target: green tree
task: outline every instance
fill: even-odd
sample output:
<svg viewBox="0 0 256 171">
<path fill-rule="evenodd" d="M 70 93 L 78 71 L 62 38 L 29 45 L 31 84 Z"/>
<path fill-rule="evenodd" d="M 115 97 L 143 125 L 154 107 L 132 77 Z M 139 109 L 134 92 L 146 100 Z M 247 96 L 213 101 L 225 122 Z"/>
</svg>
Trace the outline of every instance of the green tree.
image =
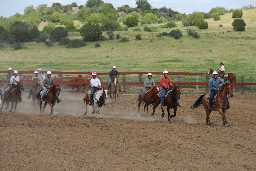
<svg viewBox="0 0 256 171">
<path fill-rule="evenodd" d="M 124 23 L 124 24 L 128 26 L 129 27 L 134 27 L 138 25 L 139 19 L 137 15 L 134 15 L 130 14 L 125 18 Z"/>
<path fill-rule="evenodd" d="M 27 23 L 18 21 L 18 22 L 13 23 L 10 27 L 10 33 L 13 37 L 16 42 L 25 42 L 30 40 L 30 27 Z"/>
<path fill-rule="evenodd" d="M 146 0 L 136 0 L 136 4 L 138 9 L 142 10 L 143 11 L 152 9 L 151 8 L 151 7 L 150 3 Z"/>
<path fill-rule="evenodd" d="M 232 14 L 232 18 L 242 18 L 243 14 L 243 11 L 241 10 L 234 10 Z"/>
<path fill-rule="evenodd" d="M 145 14 L 145 15 L 142 20 L 142 23 L 145 24 L 150 24 L 157 23 L 159 20 L 158 16 L 152 13 L 149 13 Z"/>
<path fill-rule="evenodd" d="M 85 24 L 80 30 L 80 33 L 84 40 L 87 41 L 97 41 L 101 40 L 102 36 L 102 28 L 100 24 L 94 23 L 89 23 Z"/>
<path fill-rule="evenodd" d="M 101 0 L 88 0 L 86 4 L 86 7 L 92 8 L 95 7 L 99 7 L 100 4 L 105 3 Z"/>
<path fill-rule="evenodd" d="M 235 18 L 232 24 L 234 30 L 237 31 L 245 31 L 246 28 L 246 24 L 244 20 L 240 18 L 236 18 L 236 20 Z"/>
<path fill-rule="evenodd" d="M 68 36 L 68 30 L 67 32 L 66 28 L 62 27 L 56 27 L 50 34 L 50 39 L 53 41 L 60 41 L 64 39 Z"/>
</svg>

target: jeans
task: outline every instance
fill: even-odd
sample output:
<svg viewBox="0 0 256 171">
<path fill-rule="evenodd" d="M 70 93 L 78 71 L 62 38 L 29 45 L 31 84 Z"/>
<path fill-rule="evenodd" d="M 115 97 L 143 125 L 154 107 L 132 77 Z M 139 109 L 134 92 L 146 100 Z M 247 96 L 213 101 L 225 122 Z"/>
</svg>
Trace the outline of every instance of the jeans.
<svg viewBox="0 0 256 171">
<path fill-rule="evenodd" d="M 165 96 L 168 90 L 164 88 L 161 88 L 160 93 L 159 91 L 160 101 L 161 105 L 164 105 Z"/>
<path fill-rule="evenodd" d="M 217 93 L 217 90 L 211 90 L 210 92 L 209 103 L 210 109 L 213 110 L 214 99 Z"/>
<path fill-rule="evenodd" d="M 94 102 L 95 94 L 98 90 L 98 88 L 96 87 L 91 87 L 91 103 L 93 103 Z"/>
</svg>

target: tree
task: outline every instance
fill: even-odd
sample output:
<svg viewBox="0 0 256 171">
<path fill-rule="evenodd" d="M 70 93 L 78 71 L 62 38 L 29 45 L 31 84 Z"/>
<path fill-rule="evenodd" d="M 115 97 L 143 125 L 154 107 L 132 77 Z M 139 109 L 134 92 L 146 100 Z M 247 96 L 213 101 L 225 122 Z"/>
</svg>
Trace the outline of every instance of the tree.
<svg viewBox="0 0 256 171">
<path fill-rule="evenodd" d="M 58 3 L 54 3 L 52 4 L 52 8 L 54 11 L 61 12 L 63 9 L 62 4 L 57 2 Z"/>
<path fill-rule="evenodd" d="M 237 31 L 245 31 L 246 27 L 246 24 L 244 20 L 239 18 L 236 19 L 235 18 L 232 24 L 234 30 Z"/>
<path fill-rule="evenodd" d="M 188 16 L 184 17 L 183 21 L 182 22 L 184 26 L 196 26 L 200 28 L 201 29 L 206 29 L 208 28 L 208 24 L 207 21 L 204 20 L 204 13 L 196 12 L 194 12 L 194 13 Z"/>
<path fill-rule="evenodd" d="M 85 41 L 97 41 L 101 40 L 102 36 L 102 26 L 101 28 L 100 24 L 96 23 L 89 23 L 85 24 L 80 30 L 80 33 L 84 40 Z"/>
<path fill-rule="evenodd" d="M 134 15 L 130 14 L 125 18 L 124 23 L 124 24 L 128 26 L 129 27 L 134 27 L 138 25 L 139 19 L 137 15 Z"/>
<path fill-rule="evenodd" d="M 232 18 L 242 18 L 243 14 L 243 11 L 241 10 L 234 10 L 232 14 Z"/>
<path fill-rule="evenodd" d="M 0 26 L 0 42 L 3 42 L 8 41 L 8 31 L 2 26 Z"/>
<path fill-rule="evenodd" d="M 10 33 L 13 37 L 16 42 L 25 42 L 30 40 L 30 29 L 28 24 L 27 23 L 18 21 L 18 22 L 13 23 L 10 27 Z"/>
<path fill-rule="evenodd" d="M 158 16 L 154 15 L 156 14 L 151 13 L 147 13 L 147 15 L 146 13 L 142 20 L 142 23 L 145 24 L 150 24 L 157 23 L 159 19 Z"/>
<path fill-rule="evenodd" d="M 226 9 L 222 7 L 214 7 L 216 8 L 212 8 L 209 13 L 211 17 L 214 17 L 216 15 L 224 15 L 226 13 Z"/>
<path fill-rule="evenodd" d="M 95 7 L 99 7 L 100 4 L 105 3 L 101 0 L 88 0 L 86 4 L 86 7 L 92 8 Z"/>
<path fill-rule="evenodd" d="M 68 30 L 67 32 L 66 28 L 62 27 L 56 27 L 50 34 L 50 39 L 53 41 L 60 41 L 64 39 L 68 36 Z"/>
<path fill-rule="evenodd" d="M 142 10 L 143 11 L 152 9 L 151 8 L 151 7 L 150 3 L 146 0 L 136 0 L 136 4 L 138 9 Z"/>
</svg>

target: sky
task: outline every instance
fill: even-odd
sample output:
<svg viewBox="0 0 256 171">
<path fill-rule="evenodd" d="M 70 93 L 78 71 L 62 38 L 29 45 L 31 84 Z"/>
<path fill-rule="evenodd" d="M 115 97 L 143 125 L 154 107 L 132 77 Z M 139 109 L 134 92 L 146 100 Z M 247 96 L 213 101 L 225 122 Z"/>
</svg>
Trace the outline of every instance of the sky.
<svg viewBox="0 0 256 171">
<path fill-rule="evenodd" d="M 211 8 L 219 6 L 224 7 L 229 9 L 232 8 L 238 8 L 242 7 L 247 6 L 251 3 L 256 6 L 256 0 L 149 0 L 149 1 L 153 7 L 157 7 L 157 8 L 165 6 L 184 13 L 191 13 L 195 11 L 201 11 L 206 12 L 210 10 Z M 40 4 L 47 4 L 49 5 L 55 2 L 61 2 L 62 4 L 66 4 L 74 2 L 76 2 L 79 4 L 85 4 L 87 0 L 0 0 L 1 1 L 2 1 L 0 8 L 0 16 L 5 16 L 5 17 L 13 15 L 17 13 L 23 13 L 25 7 L 32 5 L 36 6 Z M 104 2 L 108 2 L 113 4 L 117 7 L 122 5 L 127 4 L 134 7 L 135 5 L 135 0 L 104 0 Z"/>
</svg>

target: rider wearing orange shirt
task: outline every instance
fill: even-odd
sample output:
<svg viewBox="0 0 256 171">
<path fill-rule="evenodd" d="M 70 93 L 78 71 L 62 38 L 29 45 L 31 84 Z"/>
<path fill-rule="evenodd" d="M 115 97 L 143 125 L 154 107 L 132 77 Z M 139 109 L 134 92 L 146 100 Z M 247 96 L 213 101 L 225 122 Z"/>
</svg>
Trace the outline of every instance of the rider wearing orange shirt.
<svg viewBox="0 0 256 171">
<path fill-rule="evenodd" d="M 160 91 L 159 93 L 161 105 L 164 106 L 164 104 L 165 96 L 168 91 L 169 90 L 173 88 L 173 84 L 168 75 L 168 71 L 164 71 L 163 74 L 163 75 L 160 81 Z"/>
</svg>

